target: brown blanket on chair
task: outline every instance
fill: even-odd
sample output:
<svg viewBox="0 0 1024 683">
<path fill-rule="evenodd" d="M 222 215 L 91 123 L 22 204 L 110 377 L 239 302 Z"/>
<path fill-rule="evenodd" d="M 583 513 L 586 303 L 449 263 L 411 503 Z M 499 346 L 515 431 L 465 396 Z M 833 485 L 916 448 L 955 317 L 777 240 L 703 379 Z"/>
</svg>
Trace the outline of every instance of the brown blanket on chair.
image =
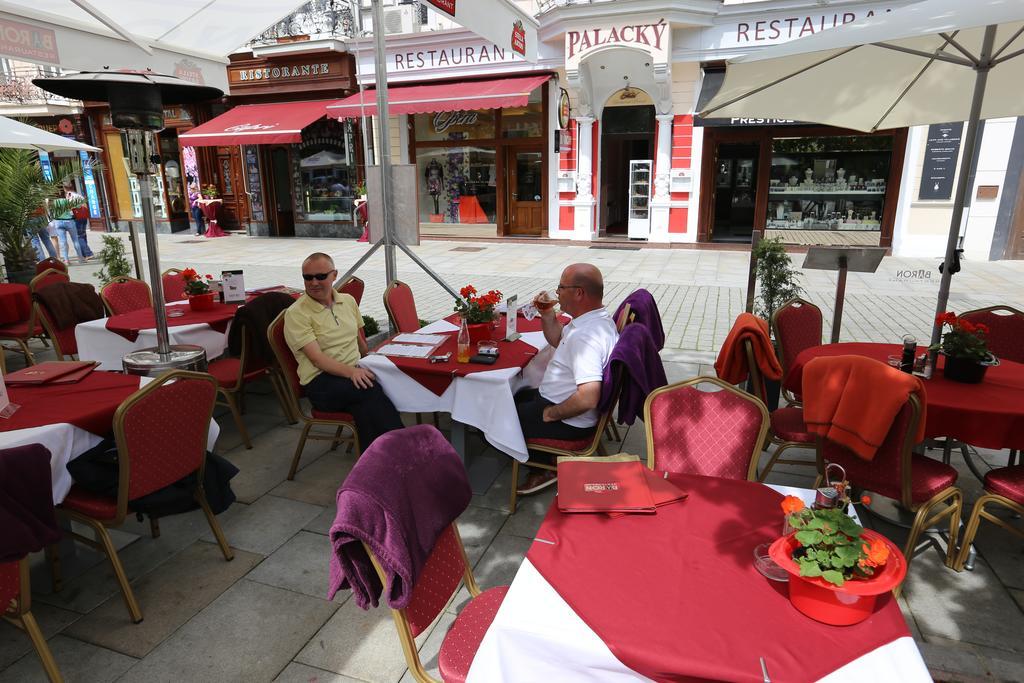
<svg viewBox="0 0 1024 683">
<path fill-rule="evenodd" d="M 56 328 L 61 330 L 72 328 L 79 323 L 90 321 L 104 317 L 104 310 L 102 301 L 91 284 L 70 282 L 59 282 L 38 290 L 34 294 L 35 299 L 45 308 Z"/>
<path fill-rule="evenodd" d="M 241 354 L 243 332 L 247 325 L 250 332 L 250 351 L 255 359 L 266 365 L 272 364 L 275 359 L 266 334 L 270 324 L 281 312 L 295 303 L 295 299 L 289 294 L 282 292 L 268 292 L 253 299 L 238 309 L 228 334 L 228 350 L 231 356 L 238 358 Z"/>
</svg>

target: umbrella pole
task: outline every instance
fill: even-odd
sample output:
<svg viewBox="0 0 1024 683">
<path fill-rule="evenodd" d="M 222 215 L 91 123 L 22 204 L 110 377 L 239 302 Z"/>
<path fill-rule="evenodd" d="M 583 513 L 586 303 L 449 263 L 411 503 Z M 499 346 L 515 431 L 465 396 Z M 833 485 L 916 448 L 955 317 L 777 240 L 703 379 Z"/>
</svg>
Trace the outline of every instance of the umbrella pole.
<svg viewBox="0 0 1024 683">
<path fill-rule="evenodd" d="M 976 78 L 968 123 L 964 141 L 964 162 L 962 163 L 951 220 L 936 309 L 936 317 L 947 309 L 953 267 L 964 209 L 971 186 L 970 182 L 973 171 L 981 109 L 986 88 L 988 74 L 991 67 L 992 54 L 996 30 L 996 26 L 990 25 L 986 29 L 981 52 L 976 69 Z M 941 338 L 941 326 L 933 322 L 931 346 L 938 344 Z M 938 352 L 932 352 L 933 363 Z"/>
</svg>

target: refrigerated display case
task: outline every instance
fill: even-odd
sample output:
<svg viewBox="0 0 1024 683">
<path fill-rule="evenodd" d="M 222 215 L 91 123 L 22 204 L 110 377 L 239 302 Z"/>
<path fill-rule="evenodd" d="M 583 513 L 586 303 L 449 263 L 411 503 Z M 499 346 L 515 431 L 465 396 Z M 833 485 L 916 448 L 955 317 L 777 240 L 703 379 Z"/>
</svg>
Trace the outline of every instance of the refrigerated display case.
<svg viewBox="0 0 1024 683">
<path fill-rule="evenodd" d="M 630 160 L 628 210 L 628 239 L 648 239 L 650 231 L 650 209 L 652 160 Z"/>
</svg>

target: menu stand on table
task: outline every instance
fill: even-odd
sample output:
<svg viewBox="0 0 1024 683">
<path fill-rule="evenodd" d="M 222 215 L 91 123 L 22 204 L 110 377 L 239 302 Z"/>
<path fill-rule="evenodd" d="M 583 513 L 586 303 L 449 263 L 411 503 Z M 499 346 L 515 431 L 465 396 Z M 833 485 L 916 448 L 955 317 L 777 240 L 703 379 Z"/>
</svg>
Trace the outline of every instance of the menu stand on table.
<svg viewBox="0 0 1024 683">
<path fill-rule="evenodd" d="M 845 293 L 847 275 L 847 271 L 875 273 L 887 250 L 882 247 L 845 247 L 819 246 L 808 249 L 802 269 L 839 270 L 832 328 L 831 343 L 838 343 L 839 339 Z"/>
</svg>

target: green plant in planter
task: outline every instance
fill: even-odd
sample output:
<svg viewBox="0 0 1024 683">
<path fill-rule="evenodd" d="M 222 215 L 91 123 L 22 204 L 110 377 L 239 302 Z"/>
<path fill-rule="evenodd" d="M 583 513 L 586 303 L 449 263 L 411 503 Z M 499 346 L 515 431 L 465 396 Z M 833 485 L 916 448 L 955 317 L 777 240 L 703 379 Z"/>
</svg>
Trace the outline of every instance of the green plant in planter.
<svg viewBox="0 0 1024 683">
<path fill-rule="evenodd" d="M 105 285 L 118 277 L 131 275 L 132 267 L 127 258 L 124 242 L 116 236 L 110 235 L 102 235 L 103 247 L 99 254 L 101 269 L 93 274 Z"/>
<path fill-rule="evenodd" d="M 378 334 L 380 330 L 377 321 L 373 318 L 366 315 L 362 315 L 362 319 L 364 323 L 363 331 L 365 336 L 368 338 Z"/>
<path fill-rule="evenodd" d="M 804 577 L 818 577 L 837 586 L 842 586 L 847 580 L 869 578 L 888 560 L 889 550 L 884 541 L 876 539 L 861 539 L 863 528 L 840 508 L 814 509 L 806 507 L 789 515 L 787 519 L 791 527 L 797 530 L 795 536 L 801 547 L 793 552 L 793 559 L 800 568 L 800 575 Z"/>
<path fill-rule="evenodd" d="M 756 270 L 758 289 L 755 304 L 755 314 L 769 321 L 774 312 L 787 301 L 800 295 L 803 291 L 799 284 L 800 272 L 793 267 L 791 258 L 786 252 L 780 238 L 769 238 L 760 240 L 752 255 L 757 259 Z"/>
</svg>

